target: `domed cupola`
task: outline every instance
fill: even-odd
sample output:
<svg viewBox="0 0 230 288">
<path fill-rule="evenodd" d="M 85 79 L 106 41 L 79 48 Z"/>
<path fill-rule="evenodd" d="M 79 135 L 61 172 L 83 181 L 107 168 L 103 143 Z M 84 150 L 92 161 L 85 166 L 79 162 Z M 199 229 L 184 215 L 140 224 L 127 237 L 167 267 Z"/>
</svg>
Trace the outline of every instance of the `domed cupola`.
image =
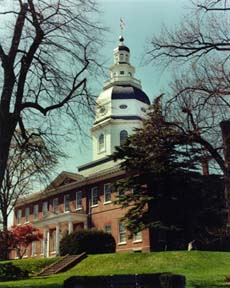
<svg viewBox="0 0 230 288">
<path fill-rule="evenodd" d="M 93 145 L 93 160 L 98 160 L 112 154 L 115 150 L 115 146 L 119 146 L 128 136 L 133 133 L 133 129 L 142 125 L 142 121 L 145 116 L 145 112 L 150 103 L 148 96 L 142 91 L 140 79 L 139 80 L 134 77 L 135 69 L 130 63 L 130 51 L 128 47 L 124 45 L 124 38 L 120 35 L 118 47 L 114 48 L 114 62 L 110 69 L 110 79 L 104 83 L 103 90 L 97 99 L 95 121 L 91 130 Z"/>
</svg>

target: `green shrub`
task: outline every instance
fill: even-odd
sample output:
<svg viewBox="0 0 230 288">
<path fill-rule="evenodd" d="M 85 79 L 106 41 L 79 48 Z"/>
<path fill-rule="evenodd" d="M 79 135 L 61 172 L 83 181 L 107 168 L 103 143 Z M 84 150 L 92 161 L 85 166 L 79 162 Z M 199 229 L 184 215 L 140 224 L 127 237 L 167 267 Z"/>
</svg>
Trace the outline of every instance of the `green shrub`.
<svg viewBox="0 0 230 288">
<path fill-rule="evenodd" d="M 85 252 L 88 254 L 92 254 L 111 253 L 115 252 L 116 244 L 114 239 L 112 235 L 103 231 L 100 231 L 92 229 L 93 230 L 78 230 L 71 233 L 63 237 L 60 243 L 60 253 L 62 256 L 68 254 L 72 255 L 79 254 L 83 252 Z"/>
<path fill-rule="evenodd" d="M 19 280 L 28 278 L 28 271 L 22 270 L 18 267 L 15 266 L 11 263 L 3 263 L 5 264 L 0 264 L 0 281 L 6 281 L 15 280 Z"/>
</svg>

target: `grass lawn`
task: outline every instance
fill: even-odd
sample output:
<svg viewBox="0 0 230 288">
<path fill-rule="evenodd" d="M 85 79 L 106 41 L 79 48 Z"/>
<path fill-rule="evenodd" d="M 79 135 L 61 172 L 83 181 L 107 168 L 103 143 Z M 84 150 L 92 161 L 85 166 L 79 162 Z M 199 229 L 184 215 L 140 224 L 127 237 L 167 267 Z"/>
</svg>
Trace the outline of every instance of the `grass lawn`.
<svg viewBox="0 0 230 288">
<path fill-rule="evenodd" d="M 64 280 L 75 275 L 100 275 L 123 274 L 153 273 L 156 272 L 170 272 L 185 275 L 187 280 L 187 287 L 190 288 L 194 287 L 198 288 L 211 288 L 230 287 L 230 283 L 224 282 L 225 277 L 230 275 L 230 253 L 224 252 L 179 251 L 181 252 L 174 251 L 172 252 L 142 253 L 138 254 L 113 254 L 91 255 L 67 272 L 58 274 L 43 278 L 39 277 L 34 277 L 28 280 L 12 282 L 0 282 L 0 287 L 25 287 L 36 288 L 34 287 L 58 288 L 62 287 Z M 40 262 L 39 269 L 33 267 L 33 271 L 37 271 L 42 267 L 41 260 L 31 259 L 26 260 L 18 260 L 15 264 L 19 266 L 28 267 L 36 266 L 36 261 Z M 34 261 L 34 265 L 29 265 L 30 261 Z"/>
</svg>

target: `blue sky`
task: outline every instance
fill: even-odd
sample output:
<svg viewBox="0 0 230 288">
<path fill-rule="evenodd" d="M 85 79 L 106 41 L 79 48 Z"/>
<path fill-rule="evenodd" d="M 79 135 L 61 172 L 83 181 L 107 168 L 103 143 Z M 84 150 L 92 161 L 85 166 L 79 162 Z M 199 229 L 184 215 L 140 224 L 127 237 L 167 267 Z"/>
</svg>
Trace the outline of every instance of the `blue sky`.
<svg viewBox="0 0 230 288">
<path fill-rule="evenodd" d="M 120 26 L 119 24 L 120 18 L 124 19 L 125 27 L 123 31 L 123 35 L 125 39 L 125 44 L 131 49 L 131 62 L 136 68 L 136 77 L 142 81 L 142 87 L 151 100 L 167 89 L 167 84 L 170 79 L 170 74 L 166 71 L 162 71 L 161 67 L 143 64 L 142 60 L 146 49 L 148 40 L 155 34 L 159 34 L 163 24 L 172 28 L 177 26 L 182 20 L 183 15 L 190 12 L 184 8 L 191 6 L 191 0 L 98 0 L 99 6 L 102 11 L 101 21 L 109 28 L 110 32 L 106 35 L 101 53 L 108 67 L 113 64 L 113 49 L 117 46 L 120 33 Z M 76 168 L 81 165 L 91 161 L 91 144 L 89 138 L 85 137 L 67 147 L 70 158 L 61 163 L 59 170 L 66 170 L 76 172 Z M 100 93 L 106 77 L 102 78 L 102 80 L 98 87 L 96 93 Z M 88 129 L 91 127 L 86 127 L 86 133 Z"/>
</svg>

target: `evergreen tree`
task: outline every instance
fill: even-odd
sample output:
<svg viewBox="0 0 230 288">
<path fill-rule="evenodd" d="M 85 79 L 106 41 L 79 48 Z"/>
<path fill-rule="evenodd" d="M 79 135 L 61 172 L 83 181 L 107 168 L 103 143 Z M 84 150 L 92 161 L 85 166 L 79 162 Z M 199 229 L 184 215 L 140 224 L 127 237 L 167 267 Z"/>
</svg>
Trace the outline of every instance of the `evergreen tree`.
<svg viewBox="0 0 230 288">
<path fill-rule="evenodd" d="M 179 129 L 177 124 L 168 120 L 167 114 L 163 109 L 161 96 L 159 96 L 150 107 L 146 118 L 143 122 L 143 127 L 136 129 L 134 134 L 130 136 L 122 146 L 116 147 L 116 151 L 113 156 L 114 160 L 123 160 L 120 165 L 122 169 L 126 171 L 127 177 L 115 184 L 118 194 L 116 203 L 126 210 L 123 220 L 131 235 L 136 233 L 146 228 L 152 228 L 159 231 L 165 231 L 174 238 L 182 237 L 185 241 L 189 241 L 191 237 L 196 237 L 193 227 L 197 225 L 200 218 L 198 209 L 194 214 L 194 208 L 199 207 L 204 212 L 201 199 L 202 195 L 196 192 L 204 190 L 204 186 L 202 180 L 202 176 L 195 170 L 202 152 L 198 146 L 194 146 L 189 143 L 189 139 L 184 137 L 183 131 Z M 177 240 L 171 239 L 169 244 L 174 248 L 177 244 L 172 242 Z M 186 225 L 190 225 L 189 229 L 185 228 Z"/>
</svg>

